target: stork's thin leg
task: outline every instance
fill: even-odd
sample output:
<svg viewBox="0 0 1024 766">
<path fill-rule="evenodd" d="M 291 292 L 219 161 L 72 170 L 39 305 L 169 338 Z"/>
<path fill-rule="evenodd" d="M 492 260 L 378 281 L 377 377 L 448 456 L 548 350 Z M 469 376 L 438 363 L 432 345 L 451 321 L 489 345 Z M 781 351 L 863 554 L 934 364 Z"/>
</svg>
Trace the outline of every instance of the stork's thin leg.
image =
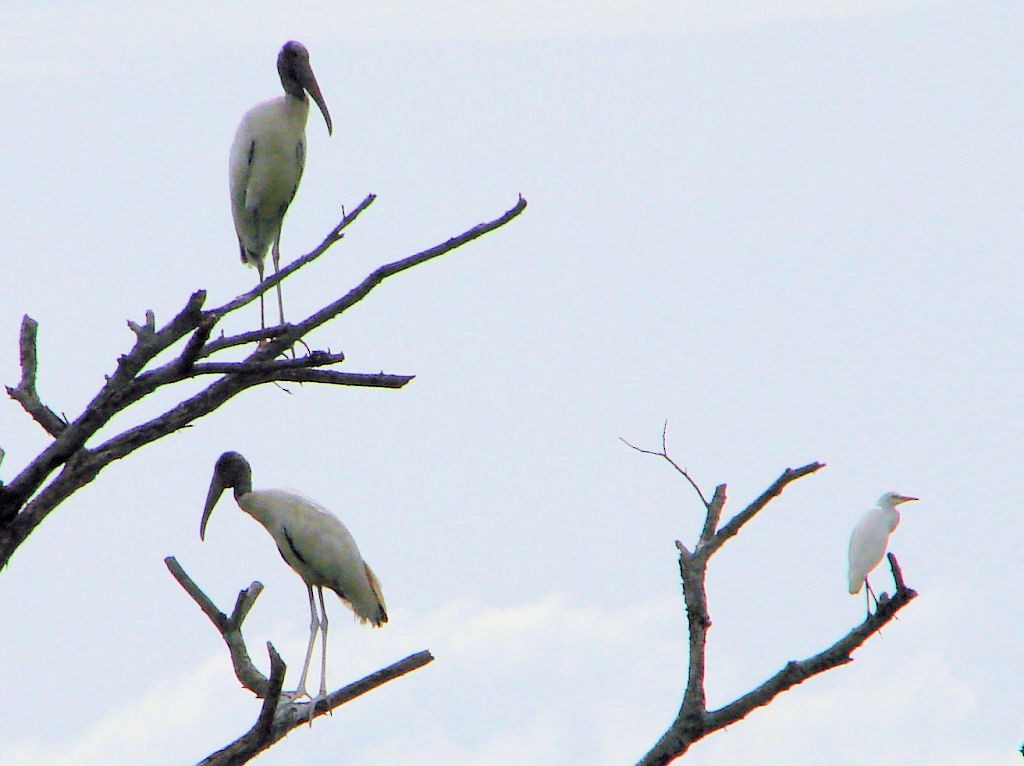
<svg viewBox="0 0 1024 766">
<path fill-rule="evenodd" d="M 260 306 L 261 326 L 261 330 L 265 329 L 265 318 L 264 295 L 262 292 L 260 295 Z M 257 260 L 257 268 L 259 279 L 259 283 L 262 284 L 264 277 L 264 266 L 262 260 Z"/>
<path fill-rule="evenodd" d="M 272 249 L 272 253 L 275 275 L 279 274 L 280 251 L 279 253 L 280 231 L 273 244 Z M 282 326 L 285 322 L 283 310 L 283 302 L 281 286 L 279 281 L 276 286 L 276 290 L 279 307 L 279 313 L 280 323 Z"/>
<path fill-rule="evenodd" d="M 303 696 L 309 696 L 306 690 L 306 681 L 317 630 L 320 628 L 320 620 L 315 605 L 312 588 L 307 584 L 307 588 L 311 613 L 310 636 L 305 657 L 304 665 L 295 694 L 296 699 Z"/>
<path fill-rule="evenodd" d="M 280 251 L 279 252 L 280 232 L 273 242 L 272 251 L 272 256 L 276 275 L 279 271 Z M 280 323 L 282 326 L 285 322 L 283 310 L 283 300 L 282 295 L 281 284 L 279 281 L 276 286 L 277 298 L 278 298 Z M 311 351 L 305 341 L 300 338 L 298 340 L 306 349 L 307 354 Z M 291 349 L 292 358 L 296 357 L 294 346 Z"/>
<path fill-rule="evenodd" d="M 327 617 L 322 588 L 321 586 L 317 586 L 318 593 L 322 616 L 321 628 L 322 642 L 322 656 L 321 683 L 318 698 L 322 698 L 326 696 L 327 692 L 326 681 L 326 665 L 328 618 Z"/>
</svg>

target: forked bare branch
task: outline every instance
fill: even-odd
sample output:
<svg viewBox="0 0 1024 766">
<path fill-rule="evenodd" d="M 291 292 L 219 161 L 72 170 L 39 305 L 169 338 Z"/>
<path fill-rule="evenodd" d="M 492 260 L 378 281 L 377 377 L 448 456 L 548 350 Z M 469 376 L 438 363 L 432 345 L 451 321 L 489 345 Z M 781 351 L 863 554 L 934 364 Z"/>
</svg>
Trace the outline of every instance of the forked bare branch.
<svg viewBox="0 0 1024 766">
<path fill-rule="evenodd" d="M 106 465 L 155 440 L 186 427 L 246 389 L 267 383 L 296 382 L 395 389 L 406 385 L 414 376 L 383 373 L 342 372 L 323 368 L 342 362 L 344 354 L 316 351 L 298 359 L 280 357 L 308 334 L 356 304 L 384 279 L 456 249 L 508 223 L 527 207 L 523 198 L 498 218 L 471 228 L 445 242 L 408 257 L 379 267 L 348 293 L 298 323 L 211 340 L 216 324 L 227 314 L 240 309 L 327 251 L 375 198 L 370 194 L 330 232 L 319 246 L 255 287 L 216 309 L 203 309 L 207 295 L 202 289 L 192 294 L 181 311 L 160 328 L 151 309 L 142 322 L 128 322 L 136 340 L 80 415 L 68 423 L 40 402 L 35 390 L 36 368 L 36 323 L 27 316 L 23 322 L 21 340 L 22 382 L 7 391 L 55 439 L 8 483 L 0 487 L 0 568 L 4 567 L 16 549 L 52 510 L 78 489 L 92 481 Z M 128 429 L 95 446 L 86 445 L 117 414 L 161 388 L 199 376 L 216 377 L 204 389 L 153 418 Z M 254 347 L 243 360 L 199 362 L 214 355 L 249 343 Z M 176 357 L 161 366 L 149 367 L 156 357 L 187 338 Z"/>
<path fill-rule="evenodd" d="M 37 337 L 38 323 L 27 315 L 23 315 L 19 342 L 22 377 L 18 387 L 6 386 L 8 396 L 19 402 L 28 414 L 50 435 L 56 437 L 68 426 L 66 420 L 52 410 L 41 401 L 36 390 L 37 362 Z"/>
<path fill-rule="evenodd" d="M 660 451 L 656 451 L 639 447 L 633 444 L 622 437 L 619 437 L 621 441 L 629 447 L 641 453 L 660 457 L 667 461 L 672 467 L 686 479 L 698 495 L 705 508 L 709 509 L 711 504 L 707 499 L 699 486 L 690 475 L 687 470 L 680 466 L 669 454 L 667 444 L 667 436 L 668 420 L 666 419 L 663 424 L 662 439 L 662 446 Z"/>
<path fill-rule="evenodd" d="M 223 614 L 187 574 L 174 557 L 166 557 L 165 563 L 172 575 L 200 607 L 220 633 L 228 648 L 236 676 L 243 686 L 263 701 L 256 721 L 251 729 L 233 742 L 200 762 L 208 766 L 246 763 L 295 729 L 386 683 L 426 665 L 434 659 L 430 652 L 425 650 L 409 656 L 341 688 L 316 701 L 296 702 L 282 692 L 287 667 L 271 643 L 266 642 L 272 667 L 269 677 L 263 675 L 251 661 L 241 630 L 245 618 L 263 587 L 258 581 L 240 592 L 231 615 Z"/>
<path fill-rule="evenodd" d="M 709 559 L 791 483 L 823 468 L 823 464 L 815 462 L 797 469 L 788 469 L 763 493 L 722 527 L 716 528 L 725 503 L 725 485 L 719 485 L 707 507 L 707 513 L 698 544 L 692 552 L 681 542 L 676 540 L 688 628 L 689 660 L 687 682 L 676 718 L 647 754 L 638 762 L 638 766 L 663 766 L 682 756 L 693 743 L 740 720 L 756 708 L 768 704 L 781 693 L 814 676 L 851 661 L 853 652 L 895 617 L 896 613 L 917 596 L 916 592 L 906 586 L 895 558 L 890 552 L 889 560 L 896 585 L 893 597 L 882 596 L 876 611 L 825 650 L 809 658 L 789 662 L 778 672 L 755 689 L 717 710 L 708 711 L 706 707 L 705 672 L 708 631 L 711 625 L 705 583 Z M 662 451 L 638 450 L 663 457 L 693 484 L 689 477 L 668 455 L 663 433 Z"/>
</svg>

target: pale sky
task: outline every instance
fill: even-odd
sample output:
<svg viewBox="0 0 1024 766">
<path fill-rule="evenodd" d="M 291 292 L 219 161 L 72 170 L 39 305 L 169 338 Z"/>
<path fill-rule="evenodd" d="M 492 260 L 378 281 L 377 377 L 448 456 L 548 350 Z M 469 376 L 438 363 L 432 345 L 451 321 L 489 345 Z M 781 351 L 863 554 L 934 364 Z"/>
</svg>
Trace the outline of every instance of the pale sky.
<svg viewBox="0 0 1024 766">
<path fill-rule="evenodd" d="M 337 512 L 382 580 L 392 621 L 377 632 L 358 625 L 332 596 L 329 680 L 332 689 L 423 648 L 438 660 L 296 732 L 257 761 L 265 766 L 324 761 L 379 765 L 633 764 L 673 720 L 683 690 L 687 645 L 674 539 L 693 543 L 702 519 L 696 494 L 665 464 L 627 449 L 618 437 L 655 448 L 668 418 L 670 450 L 706 490 L 729 483 L 729 518 L 789 467 L 820 460 L 829 467 L 791 487 L 711 562 L 708 704 L 724 705 L 793 660 L 821 651 L 863 619 L 863 600 L 845 593 L 846 545 L 855 520 L 887 489 L 915 495 L 891 544 L 919 598 L 847 665 L 810 681 L 693 748 L 684 764 L 1017 764 L 1024 734 L 1022 568 L 1022 286 L 1024 85 L 1019 2 L 814 2 L 765 3 L 427 3 L 175 4 L 175 11 L 101 2 L 3 4 L 0 224 L 7 258 L 0 293 L 0 382 L 18 383 L 17 333 L 23 312 L 39 320 L 40 396 L 74 418 L 134 340 L 125 320 L 168 319 L 201 287 L 215 306 L 254 285 L 256 273 L 239 265 L 227 197 L 227 153 L 237 121 L 251 105 L 280 93 L 274 58 L 287 39 L 304 41 L 335 123 L 333 138 L 311 112 L 306 175 L 284 226 L 285 261 L 308 251 L 368 192 L 379 196 L 338 247 L 285 284 L 286 310 L 296 320 L 342 294 L 378 265 L 435 244 L 528 199 L 523 216 L 482 240 L 391 280 L 309 342 L 348 355 L 343 370 L 417 375 L 402 392 L 312 387 L 251 390 L 190 428 L 113 465 L 44 522 L 0 575 L 0 647 L 9 702 L 0 721 L 2 765 L 192 764 L 246 731 L 259 703 L 236 684 L 221 638 L 163 567 L 172 554 L 224 610 L 253 579 L 267 586 L 245 625 L 253 656 L 271 639 L 297 675 L 309 627 L 305 590 L 262 528 L 224 497 L 200 543 L 199 517 L 216 456 L 230 448 L 248 456 L 256 487 L 293 486 Z M 1 478 L 10 479 L 48 440 L 13 401 L 0 407 Z M 138 406 L 111 427 L 127 428 L 174 402 L 166 395 Z M 225 321 L 229 332 L 255 328 L 259 311 L 251 306 Z M 872 583 L 891 591 L 891 578 L 878 569 Z"/>
</svg>

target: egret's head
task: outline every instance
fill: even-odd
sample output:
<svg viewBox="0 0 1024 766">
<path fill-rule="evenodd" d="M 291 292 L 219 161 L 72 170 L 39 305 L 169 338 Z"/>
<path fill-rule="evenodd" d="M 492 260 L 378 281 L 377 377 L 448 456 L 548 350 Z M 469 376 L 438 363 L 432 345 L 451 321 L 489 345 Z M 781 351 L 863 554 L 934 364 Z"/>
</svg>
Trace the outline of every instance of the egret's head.
<svg viewBox="0 0 1024 766">
<path fill-rule="evenodd" d="M 251 491 L 251 472 L 250 465 L 239 452 L 230 451 L 222 454 L 216 462 L 214 473 L 209 487 L 200 527 L 200 538 L 204 540 L 206 526 L 213 509 L 224 490 L 228 488 L 234 488 L 236 498 Z"/>
<path fill-rule="evenodd" d="M 894 491 L 889 491 L 882 495 L 878 502 L 879 507 L 895 508 L 896 506 L 909 501 L 915 501 L 919 498 L 902 495 Z"/>
<path fill-rule="evenodd" d="M 279 74 L 285 91 L 298 98 L 304 99 L 303 91 L 308 92 L 319 108 L 325 120 L 330 135 L 333 131 L 332 121 L 316 79 L 311 68 L 308 51 L 303 44 L 296 41 L 289 41 L 282 48 L 279 54 L 277 64 Z"/>
</svg>

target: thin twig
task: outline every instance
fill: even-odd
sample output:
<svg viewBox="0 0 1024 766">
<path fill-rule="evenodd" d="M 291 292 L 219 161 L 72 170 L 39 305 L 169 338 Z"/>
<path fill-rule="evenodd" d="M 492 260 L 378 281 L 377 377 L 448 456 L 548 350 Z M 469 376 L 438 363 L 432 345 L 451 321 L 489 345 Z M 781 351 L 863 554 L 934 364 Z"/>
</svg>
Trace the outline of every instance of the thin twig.
<svg viewBox="0 0 1024 766">
<path fill-rule="evenodd" d="M 619 437 L 621 441 L 629 447 L 641 453 L 660 457 L 668 461 L 671 466 L 686 479 L 698 495 L 705 508 L 709 511 L 711 506 L 699 486 L 689 474 L 687 470 L 678 465 L 668 453 L 667 442 L 667 433 L 668 421 L 667 418 L 664 422 L 662 434 L 662 447 L 660 451 L 657 451 L 641 448 L 633 444 L 622 437 Z"/>
</svg>

